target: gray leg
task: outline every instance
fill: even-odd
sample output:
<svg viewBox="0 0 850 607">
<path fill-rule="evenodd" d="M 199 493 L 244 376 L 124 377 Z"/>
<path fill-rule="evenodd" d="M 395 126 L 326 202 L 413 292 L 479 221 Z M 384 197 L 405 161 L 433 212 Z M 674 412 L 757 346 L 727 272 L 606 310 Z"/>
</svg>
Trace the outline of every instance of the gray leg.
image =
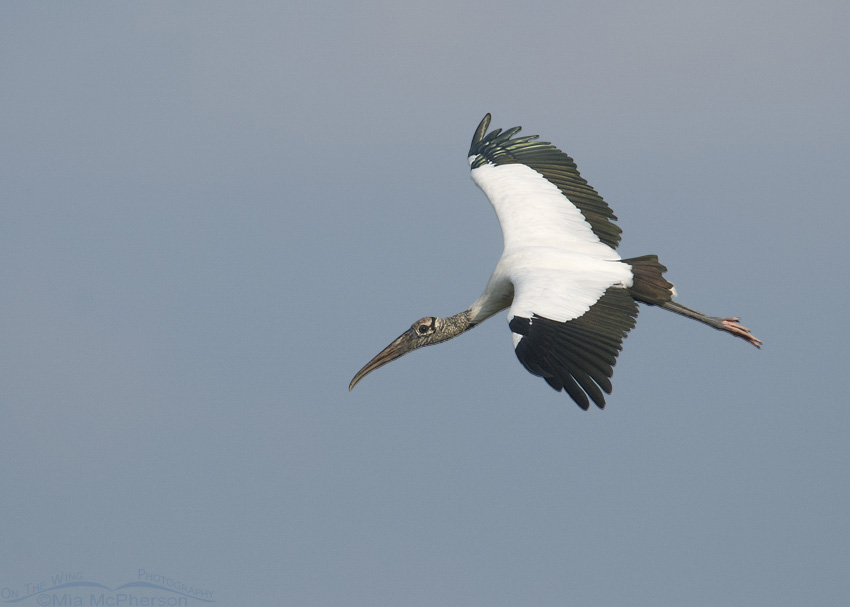
<svg viewBox="0 0 850 607">
<path fill-rule="evenodd" d="M 750 330 L 739 324 L 740 318 L 736 317 L 724 318 L 708 316 L 704 314 L 673 301 L 668 301 L 656 305 L 665 309 L 706 324 L 716 329 L 727 332 L 735 336 L 742 338 L 756 347 L 760 348 L 762 344 L 761 340 L 755 337 L 751 334 Z"/>
</svg>

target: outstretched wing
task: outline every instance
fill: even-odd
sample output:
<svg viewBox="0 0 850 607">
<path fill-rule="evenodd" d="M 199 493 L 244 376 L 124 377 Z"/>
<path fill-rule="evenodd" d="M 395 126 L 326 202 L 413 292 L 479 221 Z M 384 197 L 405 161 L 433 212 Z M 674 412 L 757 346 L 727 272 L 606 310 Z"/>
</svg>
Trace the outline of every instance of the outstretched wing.
<svg viewBox="0 0 850 607">
<path fill-rule="evenodd" d="M 599 242 L 614 250 L 619 243 L 621 230 L 614 222 L 617 218 L 603 199 L 581 176 L 572 158 L 548 142 L 537 141 L 538 135 L 513 138 L 522 127 L 513 127 L 503 132 L 499 128 L 485 135 L 491 119 L 488 113 L 476 130 L 469 151 L 469 160 L 473 180 L 484 190 L 496 209 L 505 235 L 506 247 L 513 234 L 515 223 L 534 226 L 547 225 L 562 232 L 579 245 Z"/>
<path fill-rule="evenodd" d="M 617 357 L 622 348 L 622 341 L 634 326 L 638 311 L 637 304 L 624 287 L 612 286 L 583 314 L 573 319 L 563 322 L 532 314 L 528 316 L 515 315 L 512 306 L 509 323 L 513 336 L 516 355 L 525 368 L 533 374 L 542 377 L 555 390 L 565 390 L 580 408 L 587 410 L 589 406 L 588 396 L 600 409 L 605 407 L 604 392 L 610 394 L 612 389 L 611 380 Z"/>
<path fill-rule="evenodd" d="M 491 280 L 496 285 L 508 280 L 513 286 L 513 299 L 508 318 L 517 357 L 528 371 L 545 379 L 555 390 L 565 390 L 581 408 L 587 409 L 591 400 L 601 408 L 605 405 L 604 393 L 612 392 L 610 379 L 625 336 L 635 323 L 638 306 L 627 290 L 634 283 L 631 267 L 621 261 L 615 250 L 621 235 L 610 207 L 580 175 L 572 158 L 549 143 L 536 141 L 537 137 L 515 137 L 520 127 L 486 133 L 491 117 L 487 114 L 476 131 L 468 154 L 472 178 L 488 197 L 496 211 L 503 231 L 505 250 Z"/>
</svg>

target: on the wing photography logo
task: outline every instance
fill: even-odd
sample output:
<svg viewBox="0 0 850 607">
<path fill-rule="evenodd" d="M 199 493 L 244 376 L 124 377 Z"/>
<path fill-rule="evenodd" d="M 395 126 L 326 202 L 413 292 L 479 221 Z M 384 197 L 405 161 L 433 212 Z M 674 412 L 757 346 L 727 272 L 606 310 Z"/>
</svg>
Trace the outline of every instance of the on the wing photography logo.
<svg viewBox="0 0 850 607">
<path fill-rule="evenodd" d="M 88 580 L 81 571 L 52 575 L 45 579 L 29 581 L 16 585 L 0 585 L 0 603 L 46 607 L 185 607 L 204 603 L 215 603 L 214 591 L 208 588 L 194 586 L 167 575 L 138 568 L 134 580 L 114 587 Z"/>
</svg>

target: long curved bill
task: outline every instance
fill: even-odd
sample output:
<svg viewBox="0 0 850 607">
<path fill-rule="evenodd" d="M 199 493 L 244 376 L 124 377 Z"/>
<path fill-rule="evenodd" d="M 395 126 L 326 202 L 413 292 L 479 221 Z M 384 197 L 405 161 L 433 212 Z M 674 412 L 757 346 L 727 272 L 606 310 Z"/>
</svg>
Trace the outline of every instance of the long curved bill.
<svg viewBox="0 0 850 607">
<path fill-rule="evenodd" d="M 416 340 L 416 336 L 412 330 L 408 330 L 397 338 L 370 361 L 357 373 L 351 381 L 349 387 L 350 392 L 358 382 L 369 373 L 389 363 L 407 353 L 417 348 L 419 345 Z"/>
</svg>

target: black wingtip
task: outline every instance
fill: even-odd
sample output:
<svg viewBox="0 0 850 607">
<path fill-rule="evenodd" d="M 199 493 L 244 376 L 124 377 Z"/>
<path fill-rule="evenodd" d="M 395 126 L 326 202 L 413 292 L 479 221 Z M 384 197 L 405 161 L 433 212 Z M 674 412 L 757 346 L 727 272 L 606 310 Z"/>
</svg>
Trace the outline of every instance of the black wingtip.
<svg viewBox="0 0 850 607">
<path fill-rule="evenodd" d="M 476 130 L 472 139 L 471 148 L 477 144 L 482 140 L 488 129 L 491 121 L 491 114 L 487 113 L 481 121 Z"/>
</svg>

